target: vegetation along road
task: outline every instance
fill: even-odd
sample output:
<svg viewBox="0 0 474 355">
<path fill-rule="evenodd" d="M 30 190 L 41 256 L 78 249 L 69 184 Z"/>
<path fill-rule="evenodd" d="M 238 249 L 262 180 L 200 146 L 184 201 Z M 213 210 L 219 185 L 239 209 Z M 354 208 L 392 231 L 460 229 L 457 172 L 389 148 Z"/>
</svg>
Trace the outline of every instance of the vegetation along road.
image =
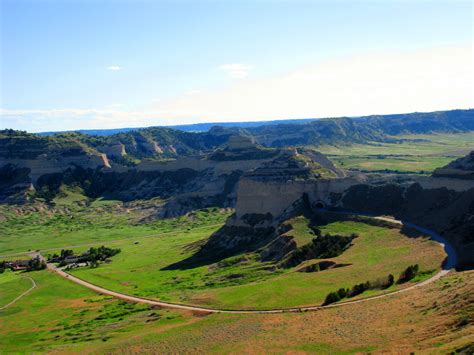
<svg viewBox="0 0 474 355">
<path fill-rule="evenodd" d="M 224 309 L 215 309 L 182 304 L 164 302 L 156 300 L 133 296 L 118 292 L 113 291 L 96 285 L 69 274 L 53 264 L 48 264 L 48 268 L 61 276 L 101 294 L 107 295 L 130 302 L 147 304 L 161 307 L 201 312 L 216 313 L 262 314 L 300 312 L 317 310 L 364 302 L 385 297 L 389 297 L 400 293 L 409 291 L 415 288 L 421 287 L 431 283 L 439 279 L 449 273 L 451 269 L 457 265 L 457 256 L 455 250 L 447 240 L 435 232 L 413 224 L 387 217 L 372 217 L 372 218 L 410 227 L 418 230 L 428 235 L 445 249 L 448 258 L 444 261 L 443 269 L 429 279 L 406 288 L 396 291 L 379 295 L 351 301 L 341 302 L 324 306 L 311 306 L 288 308 L 270 309 L 266 310 Z"/>
</svg>

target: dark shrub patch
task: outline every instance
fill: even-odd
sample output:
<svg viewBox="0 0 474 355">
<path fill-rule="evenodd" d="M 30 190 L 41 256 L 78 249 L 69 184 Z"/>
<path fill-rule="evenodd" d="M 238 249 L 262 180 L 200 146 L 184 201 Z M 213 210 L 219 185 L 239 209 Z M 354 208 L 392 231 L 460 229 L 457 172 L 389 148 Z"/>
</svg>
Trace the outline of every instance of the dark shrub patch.
<svg viewBox="0 0 474 355">
<path fill-rule="evenodd" d="M 418 273 L 419 269 L 419 265 L 417 264 L 416 264 L 408 267 L 402 272 L 398 279 L 397 283 L 400 284 L 407 282 L 414 278 Z"/>
<path fill-rule="evenodd" d="M 357 235 L 346 236 L 325 234 L 327 235 L 314 238 L 311 243 L 305 245 L 295 250 L 281 263 L 281 267 L 287 268 L 295 266 L 306 260 L 322 258 L 332 258 L 340 255 L 350 246 L 353 239 L 357 238 Z"/>
</svg>

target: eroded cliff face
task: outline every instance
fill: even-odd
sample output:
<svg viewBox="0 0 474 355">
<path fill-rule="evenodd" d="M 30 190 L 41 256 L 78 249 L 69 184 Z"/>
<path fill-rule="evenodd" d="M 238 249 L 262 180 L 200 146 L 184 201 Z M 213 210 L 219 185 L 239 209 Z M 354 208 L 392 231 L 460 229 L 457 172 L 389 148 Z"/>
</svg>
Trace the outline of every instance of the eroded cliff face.
<svg viewBox="0 0 474 355">
<path fill-rule="evenodd" d="M 292 149 L 284 149 L 279 155 L 258 167 L 245 173 L 239 180 L 237 191 L 236 213 L 227 221 L 226 225 L 212 236 L 195 258 L 211 254 L 218 258 L 246 251 L 255 250 L 268 244 L 268 255 L 283 255 L 282 250 L 290 251 L 293 247 L 289 238 L 279 238 L 281 223 L 298 212 L 330 203 L 331 195 L 334 191 L 341 192 L 356 181 L 337 178 L 337 170 L 333 165 L 326 162 L 325 167 L 310 157 L 318 154 L 308 154 L 302 150 Z"/>
<path fill-rule="evenodd" d="M 4 189 L 5 194 L 0 198 L 3 200 L 22 189 L 24 193 L 36 188 L 42 198 L 52 199 L 60 190 L 62 185 L 72 185 L 80 187 L 86 196 L 96 198 L 101 196 L 128 201 L 143 199 L 158 198 L 163 201 L 155 213 L 155 218 L 171 217 L 183 214 L 195 209 L 214 206 L 235 207 L 237 183 L 242 174 L 258 168 L 283 153 L 277 149 L 265 149 L 256 145 L 247 138 L 238 136 L 231 139 L 230 143 L 211 153 L 165 161 L 154 161 L 144 160 L 136 166 L 125 166 L 113 161 L 109 164 L 105 154 L 77 149 L 64 156 L 62 149 L 50 150 L 48 154 L 43 153 L 47 148 L 41 140 L 36 154 L 27 151 L 26 146 L 19 149 L 17 153 L 0 156 L 0 166 L 10 166 L 0 179 L 10 187 Z M 126 146 L 114 146 L 112 153 L 123 155 Z"/>
<path fill-rule="evenodd" d="M 460 258 L 460 267 L 474 265 L 474 180 L 460 178 L 405 176 L 401 178 L 394 176 L 387 178 L 372 178 L 365 176 L 334 178 L 324 178 L 308 175 L 303 178 L 298 178 L 305 171 L 303 166 L 290 168 L 273 163 L 273 165 L 267 165 L 243 175 L 239 182 L 235 215 L 229 219 L 225 227 L 209 240 L 208 250 L 218 249 L 238 251 L 238 245 L 245 249 L 252 245 L 256 247 L 273 240 L 273 244 L 278 245 L 287 250 L 289 246 L 279 239 L 275 233 L 283 222 L 300 210 L 304 200 L 305 207 L 313 212 L 321 208 L 327 208 L 379 215 L 392 215 L 399 219 L 406 220 L 436 231 L 448 238 L 458 251 Z M 470 157 L 451 165 L 465 168 L 469 168 Z M 250 223 L 249 220 L 258 220 L 258 223 Z"/>
<path fill-rule="evenodd" d="M 435 170 L 433 174 L 436 177 L 446 177 L 460 179 L 465 179 L 474 180 L 474 150 L 470 154 L 465 157 L 455 160 L 446 166 Z"/>
<path fill-rule="evenodd" d="M 105 169 L 103 170 L 110 169 L 111 167 L 105 154 L 81 154 L 74 156 L 62 156 L 60 155 L 52 157 L 45 155 L 41 155 L 34 159 L 16 159 L 0 158 L 0 166 L 12 165 L 18 168 L 24 168 L 29 170 L 28 174 L 32 183 L 35 184 L 42 175 L 61 173 L 69 169 L 79 167 L 85 169 Z"/>
<path fill-rule="evenodd" d="M 0 178 L 0 183 L 3 187 L 0 196 L 0 201 L 7 199 L 13 195 L 18 202 L 24 200 L 27 192 L 33 190 L 42 176 L 61 174 L 69 170 L 78 168 L 85 169 L 106 171 L 111 168 L 106 155 L 88 148 L 75 141 L 69 140 L 62 141 L 60 140 L 54 141 L 44 138 L 32 135 L 24 134 L 25 135 L 5 136 L 0 136 L 0 168 L 2 171 Z"/>
</svg>

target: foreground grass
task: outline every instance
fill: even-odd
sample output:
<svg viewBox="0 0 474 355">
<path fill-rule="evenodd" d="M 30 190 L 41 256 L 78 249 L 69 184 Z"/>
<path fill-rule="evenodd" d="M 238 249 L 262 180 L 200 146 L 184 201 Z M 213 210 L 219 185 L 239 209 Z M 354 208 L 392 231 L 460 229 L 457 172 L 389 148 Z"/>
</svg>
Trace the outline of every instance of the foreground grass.
<svg viewBox="0 0 474 355">
<path fill-rule="evenodd" d="M 209 236 L 205 231 L 191 231 L 161 238 L 144 238 L 137 244 L 126 242 L 118 244 L 123 251 L 113 258 L 113 262 L 101 265 L 98 269 L 82 268 L 74 270 L 73 274 L 95 284 L 120 292 L 168 301 L 187 303 L 227 309 L 263 309 L 320 304 L 327 294 L 341 287 L 349 288 L 355 284 L 387 275 L 391 273 L 397 276 L 409 265 L 418 263 L 422 271 L 438 269 L 444 257 L 444 253 L 438 244 L 423 237 L 411 238 L 401 234 L 400 230 L 374 226 L 359 222 L 345 221 L 332 223 L 321 228 L 323 233 L 342 234 L 356 233 L 360 237 L 352 241 L 354 245 L 341 255 L 330 260 L 349 266 L 312 273 L 297 272 L 296 268 L 285 271 L 275 269 L 271 263 L 260 263 L 254 254 L 242 255 L 227 259 L 219 263 L 181 270 L 162 270 L 166 266 L 189 257 L 195 250 L 191 246 L 201 243 Z M 301 221 L 297 221 L 299 239 L 303 239 Z"/>
<path fill-rule="evenodd" d="M 397 296 L 354 305 L 314 312 L 267 315 L 240 315 L 218 314 L 209 315 L 153 309 L 140 305 L 128 304 L 96 294 L 47 271 L 29 273 L 37 281 L 38 287 L 28 296 L 7 310 L 0 312 L 0 353 L 36 353 L 40 352 L 71 353 L 213 353 L 327 353 L 348 354 L 373 351 L 405 353 L 416 352 L 447 353 L 464 348 L 473 341 L 473 325 L 461 321 L 473 315 L 472 303 L 474 280 L 474 272 L 455 273 L 428 286 Z"/>
<path fill-rule="evenodd" d="M 356 144 L 348 146 L 326 146 L 318 147 L 318 150 L 328 155 L 339 166 L 346 169 L 353 169 L 365 171 L 381 171 L 385 170 L 414 173 L 421 173 L 426 174 L 430 173 L 435 169 L 444 166 L 456 158 L 464 156 L 471 151 L 474 144 L 474 132 L 459 134 L 447 134 L 413 135 L 397 136 L 393 138 L 402 141 L 395 143 L 380 143 L 376 142 L 367 144 Z"/>
<path fill-rule="evenodd" d="M 74 284 L 48 271 L 28 273 L 36 281 L 37 287 L 30 294 L 10 307 L 0 312 L 0 347 L 1 351 L 30 352 L 40 352 L 52 349 L 60 350 L 66 347 L 70 350 L 87 349 L 108 342 L 135 334 L 143 326 L 150 323 L 161 326 L 178 324 L 183 321 L 182 315 L 168 311 L 153 310 L 144 305 L 130 304 L 103 296 L 98 295 L 87 289 Z M 0 274 L 0 283 L 5 278 L 10 276 Z"/>
</svg>

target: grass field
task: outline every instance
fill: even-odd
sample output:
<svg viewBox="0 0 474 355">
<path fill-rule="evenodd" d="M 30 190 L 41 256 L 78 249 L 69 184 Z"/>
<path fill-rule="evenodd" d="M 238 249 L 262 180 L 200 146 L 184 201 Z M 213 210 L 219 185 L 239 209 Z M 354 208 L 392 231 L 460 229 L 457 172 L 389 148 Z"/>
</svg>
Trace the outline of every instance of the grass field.
<svg viewBox="0 0 474 355">
<path fill-rule="evenodd" d="M 290 224 L 292 228 L 289 232 L 285 233 L 292 236 L 298 247 L 302 246 L 310 242 L 315 236 L 314 232 L 309 227 L 309 221 L 306 217 L 302 216 L 298 216 L 291 219 L 284 223 Z"/>
<path fill-rule="evenodd" d="M 296 314 L 256 315 L 203 314 L 153 309 L 140 305 L 129 304 L 99 295 L 47 271 L 28 273 L 39 285 L 32 293 L 8 309 L 0 312 L 0 348 L 2 353 L 34 353 L 51 351 L 55 353 L 135 353 L 139 352 L 156 353 L 257 353 L 269 352 L 277 354 L 290 352 L 347 354 L 388 350 L 403 353 L 426 351 L 430 353 L 448 353 L 473 341 L 472 325 L 456 325 L 468 315 L 467 311 L 472 308 L 474 272 L 455 273 L 425 288 L 421 288 L 399 296 L 334 309 Z M 425 336 L 428 328 L 431 336 Z"/>
<path fill-rule="evenodd" d="M 6 305 L 24 292 L 31 288 L 32 284 L 30 280 L 21 276 L 18 272 L 11 272 L 10 270 L 6 270 L 3 274 L 0 274 L 0 308 Z"/>
<path fill-rule="evenodd" d="M 118 240 L 147 236 L 156 236 L 177 231 L 210 226 L 210 225 L 218 227 L 224 223 L 230 212 L 222 211 L 216 213 L 217 209 L 198 211 L 186 216 L 174 219 L 159 220 L 148 223 L 139 223 L 141 216 L 139 211 L 126 208 L 116 201 L 96 202 L 89 208 L 85 208 L 68 202 L 57 206 L 56 210 L 52 211 L 39 204 L 27 210 L 3 205 L 0 206 L 0 215 L 4 218 L 0 224 L 0 256 L 37 250 L 45 251 L 70 246 L 98 244 Z"/>
<path fill-rule="evenodd" d="M 28 273 L 36 281 L 37 287 L 32 292 L 10 307 L 0 312 L 0 352 L 6 351 L 25 352 L 40 352 L 53 348 L 60 351 L 66 347 L 71 351 L 82 351 L 118 338 L 122 338 L 136 334 L 145 324 L 153 324 L 163 326 L 172 326 L 183 321 L 182 315 L 168 311 L 153 310 L 144 305 L 130 304 L 98 295 L 87 289 L 74 284 L 48 271 Z M 2 282 L 12 275 L 2 274 L 0 278 L 0 291 L 5 291 L 5 286 L 11 282 Z"/>
<path fill-rule="evenodd" d="M 398 143 L 382 143 L 376 142 L 369 144 L 358 144 L 347 146 L 324 146 L 316 148 L 326 154 L 339 166 L 346 169 L 353 169 L 365 171 L 380 171 L 385 170 L 414 173 L 430 173 L 435 169 L 443 166 L 455 159 L 466 155 L 474 148 L 474 132 L 461 134 L 446 134 L 414 135 L 396 136 L 395 138 L 402 141 Z"/>
<path fill-rule="evenodd" d="M 399 229 L 389 229 L 358 222 L 345 221 L 332 223 L 321 228 L 323 233 L 344 234 L 356 233 L 360 236 L 353 241 L 354 245 L 337 258 L 331 259 L 337 262 L 352 265 L 315 273 L 297 272 L 294 268 L 287 271 L 275 271 L 270 262 L 265 263 L 259 262 L 254 254 L 236 256 L 218 263 L 184 270 L 161 270 L 165 267 L 192 255 L 193 251 L 189 246 L 207 238 L 210 230 L 193 231 L 157 238 L 141 238 L 138 245 L 127 241 L 114 244 L 122 249 L 121 253 L 114 257 L 111 263 L 101 265 L 98 269 L 84 268 L 74 269 L 73 274 L 100 286 L 130 294 L 163 300 L 209 306 L 219 308 L 237 308 L 260 309 L 318 304 L 323 301 L 328 292 L 391 274 L 397 275 L 410 264 L 418 263 L 422 271 L 431 271 L 439 268 L 444 257 L 444 253 L 438 244 L 423 238 L 410 238 L 401 234 Z"/>
</svg>

